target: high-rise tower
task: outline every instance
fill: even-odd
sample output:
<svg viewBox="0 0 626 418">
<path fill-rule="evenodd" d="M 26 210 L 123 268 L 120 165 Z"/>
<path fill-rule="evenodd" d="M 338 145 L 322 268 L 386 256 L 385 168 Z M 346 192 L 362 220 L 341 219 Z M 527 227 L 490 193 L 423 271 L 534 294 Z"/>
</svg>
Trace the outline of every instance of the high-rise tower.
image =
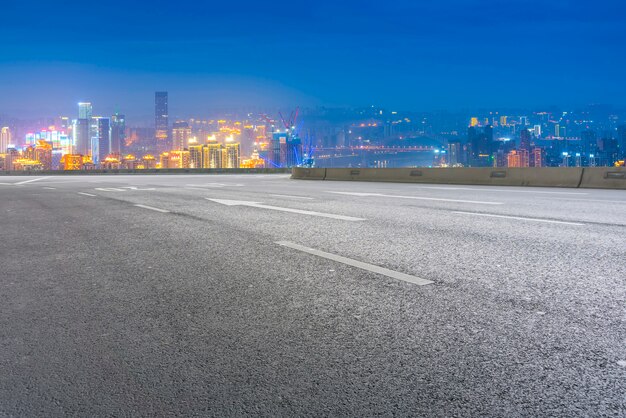
<svg viewBox="0 0 626 418">
<path fill-rule="evenodd" d="M 116 112 L 115 115 L 112 115 L 110 121 L 111 137 L 110 141 L 111 145 L 110 150 L 110 154 L 120 156 L 122 152 L 122 148 L 125 143 L 125 132 L 126 128 L 125 121 L 125 116 Z"/>
<path fill-rule="evenodd" d="M 0 153 L 6 153 L 9 146 L 12 142 L 12 135 L 11 131 L 9 127 L 2 127 L 0 131 Z"/>
<path fill-rule="evenodd" d="M 156 148 L 159 153 L 169 150 L 169 131 L 168 100 L 168 92 L 155 92 L 155 130 Z"/>
</svg>

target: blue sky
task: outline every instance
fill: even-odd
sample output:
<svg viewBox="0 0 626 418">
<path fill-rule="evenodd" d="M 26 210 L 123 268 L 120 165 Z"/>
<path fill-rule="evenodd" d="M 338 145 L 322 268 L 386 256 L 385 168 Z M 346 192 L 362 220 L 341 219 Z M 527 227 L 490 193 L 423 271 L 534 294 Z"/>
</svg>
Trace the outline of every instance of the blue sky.
<svg viewBox="0 0 626 418">
<path fill-rule="evenodd" d="M 348 1 L 284 2 L 214 1 L 53 2 L 4 0 L 0 28 L 0 113 L 56 114 L 73 112 L 77 100 L 91 100 L 96 112 L 107 113 L 118 107 L 127 114 L 150 115 L 154 90 L 169 90 L 172 115 L 200 114 L 207 109 L 222 107 L 320 105 L 343 106 L 376 104 L 392 108 L 418 110 L 540 105 L 579 105 L 591 102 L 626 105 L 626 13 L 618 1 L 468 1 Z"/>
</svg>

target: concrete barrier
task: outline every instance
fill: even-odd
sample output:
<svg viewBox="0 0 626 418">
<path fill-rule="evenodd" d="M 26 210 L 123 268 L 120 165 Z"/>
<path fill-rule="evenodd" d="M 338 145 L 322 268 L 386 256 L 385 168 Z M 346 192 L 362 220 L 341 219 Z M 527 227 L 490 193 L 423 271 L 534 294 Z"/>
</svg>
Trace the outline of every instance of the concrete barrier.
<svg viewBox="0 0 626 418">
<path fill-rule="evenodd" d="M 45 175 L 49 176 L 56 175 L 122 175 L 181 174 L 286 174 L 291 173 L 291 169 L 287 168 L 259 168 L 257 169 L 239 168 L 237 169 L 138 169 L 134 170 L 124 169 L 118 169 L 70 170 L 66 171 L 62 170 L 39 170 L 17 171 L 0 171 L 0 175 L 21 176 L 40 176 Z"/>
<path fill-rule="evenodd" d="M 581 188 L 594 188 L 617 189 L 626 189 L 626 167 L 586 167 L 583 174 L 582 181 L 580 185 Z"/>
<path fill-rule="evenodd" d="M 582 177 L 582 168 L 488 168 L 412 168 L 388 169 L 330 168 L 326 170 L 326 180 L 347 181 L 370 181 L 424 183 L 439 184 L 484 185 L 519 186 L 554 187 L 578 187 Z"/>
<path fill-rule="evenodd" d="M 292 174 L 291 179 L 302 179 L 319 180 L 323 180 L 326 178 L 326 174 L 327 168 L 310 168 L 296 167 L 292 169 Z"/>
</svg>

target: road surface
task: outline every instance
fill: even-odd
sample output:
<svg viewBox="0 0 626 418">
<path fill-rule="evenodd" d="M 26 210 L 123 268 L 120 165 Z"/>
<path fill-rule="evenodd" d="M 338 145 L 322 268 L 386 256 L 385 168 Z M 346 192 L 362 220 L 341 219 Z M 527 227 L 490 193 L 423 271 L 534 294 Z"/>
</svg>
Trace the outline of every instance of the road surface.
<svg viewBox="0 0 626 418">
<path fill-rule="evenodd" d="M 626 416 L 626 191 L 372 183 L 291 180 L 285 175 L 113 175 L 99 176 L 1 177 L 0 191 L 0 416 L 152 416 L 156 415 L 371 416 Z"/>
</svg>

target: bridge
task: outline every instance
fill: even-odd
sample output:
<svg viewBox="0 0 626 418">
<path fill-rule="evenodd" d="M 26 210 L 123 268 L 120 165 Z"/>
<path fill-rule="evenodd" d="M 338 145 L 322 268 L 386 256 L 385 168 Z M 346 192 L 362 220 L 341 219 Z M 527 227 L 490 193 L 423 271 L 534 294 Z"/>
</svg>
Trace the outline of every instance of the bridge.
<svg viewBox="0 0 626 418">
<path fill-rule="evenodd" d="M 626 190 L 561 187 L 512 187 L 507 185 L 435 184 L 427 172 L 401 175 L 426 182 L 386 183 L 354 179 L 380 174 L 350 171 L 329 173 L 344 180 L 305 181 L 291 179 L 289 174 L 70 175 L 0 176 L 0 416 L 73 415 L 266 415 L 528 416 L 624 416 L 626 376 L 625 277 Z M 492 183 L 506 179 L 507 173 L 490 178 Z"/>
</svg>

